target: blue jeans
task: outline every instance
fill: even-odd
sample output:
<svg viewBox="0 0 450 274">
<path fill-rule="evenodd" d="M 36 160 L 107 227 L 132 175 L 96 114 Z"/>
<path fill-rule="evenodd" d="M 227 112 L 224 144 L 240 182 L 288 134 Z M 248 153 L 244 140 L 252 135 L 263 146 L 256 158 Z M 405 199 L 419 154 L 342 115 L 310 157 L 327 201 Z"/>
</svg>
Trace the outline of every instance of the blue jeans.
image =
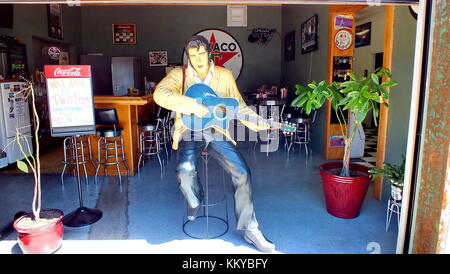
<svg viewBox="0 0 450 274">
<path fill-rule="evenodd" d="M 180 185 L 180 189 L 190 207 L 197 207 L 203 199 L 203 189 L 198 177 L 196 165 L 198 159 L 202 151 L 206 148 L 210 155 L 231 175 L 234 192 L 236 224 L 236 228 L 241 230 L 258 228 L 258 223 L 255 216 L 254 208 L 252 199 L 251 182 L 251 173 L 245 160 L 238 150 L 231 142 L 224 140 L 223 136 L 217 133 L 215 135 L 214 130 L 209 129 L 202 131 L 187 131 L 180 142 L 179 151 L 179 159 L 177 167 L 177 177 Z"/>
</svg>

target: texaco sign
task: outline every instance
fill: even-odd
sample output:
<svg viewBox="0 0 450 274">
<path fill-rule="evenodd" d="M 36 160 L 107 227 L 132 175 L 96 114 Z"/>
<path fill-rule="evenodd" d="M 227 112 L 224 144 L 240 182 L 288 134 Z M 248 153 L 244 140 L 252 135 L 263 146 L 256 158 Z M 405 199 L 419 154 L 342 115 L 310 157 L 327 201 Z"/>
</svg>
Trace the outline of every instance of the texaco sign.
<svg viewBox="0 0 450 274">
<path fill-rule="evenodd" d="M 241 72 L 243 65 L 243 56 L 242 51 L 237 41 L 228 33 L 218 29 L 209 29 L 198 32 L 194 35 L 202 35 L 209 41 L 211 49 L 211 57 L 214 61 L 215 65 L 224 67 L 230 70 L 233 74 L 235 79 L 237 80 Z M 183 54 L 183 63 L 186 64 L 187 62 L 187 58 L 185 54 Z"/>
</svg>

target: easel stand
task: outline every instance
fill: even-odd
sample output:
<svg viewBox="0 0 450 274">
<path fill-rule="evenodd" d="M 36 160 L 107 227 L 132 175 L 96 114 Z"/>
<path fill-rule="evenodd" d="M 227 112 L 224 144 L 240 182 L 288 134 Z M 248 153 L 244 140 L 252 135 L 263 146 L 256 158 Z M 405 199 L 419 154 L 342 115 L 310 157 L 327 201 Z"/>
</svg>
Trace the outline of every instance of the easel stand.
<svg viewBox="0 0 450 274">
<path fill-rule="evenodd" d="M 63 225 L 70 227 L 79 227 L 89 225 L 94 223 L 101 219 L 102 215 L 102 211 L 96 209 L 92 209 L 88 208 L 83 205 L 83 201 L 81 185 L 79 165 L 77 137 L 81 137 L 78 135 L 73 137 L 73 139 L 75 150 L 76 167 L 78 188 L 80 207 L 63 218 Z"/>
</svg>

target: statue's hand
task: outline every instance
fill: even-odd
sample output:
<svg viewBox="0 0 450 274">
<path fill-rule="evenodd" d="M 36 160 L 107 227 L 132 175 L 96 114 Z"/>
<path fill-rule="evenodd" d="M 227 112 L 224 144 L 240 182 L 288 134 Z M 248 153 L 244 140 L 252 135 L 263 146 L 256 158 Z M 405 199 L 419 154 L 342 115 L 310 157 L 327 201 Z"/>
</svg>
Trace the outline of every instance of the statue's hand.
<svg viewBox="0 0 450 274">
<path fill-rule="evenodd" d="M 209 113 L 209 111 L 204 105 L 197 103 L 196 104 L 195 108 L 194 106 L 194 110 L 193 114 L 199 118 L 203 118 L 205 116 Z"/>
</svg>

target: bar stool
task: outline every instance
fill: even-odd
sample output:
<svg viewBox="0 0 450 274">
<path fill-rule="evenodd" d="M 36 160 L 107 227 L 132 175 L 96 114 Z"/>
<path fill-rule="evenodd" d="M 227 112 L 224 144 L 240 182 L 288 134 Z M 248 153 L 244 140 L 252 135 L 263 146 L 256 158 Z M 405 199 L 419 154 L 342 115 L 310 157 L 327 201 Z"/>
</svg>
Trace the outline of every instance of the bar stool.
<svg viewBox="0 0 450 274">
<path fill-rule="evenodd" d="M 286 103 L 284 100 L 263 100 L 258 103 L 258 113 L 261 117 L 274 121 L 278 122 L 282 120 L 283 114 L 285 109 Z M 267 150 L 266 151 L 266 156 L 268 156 L 269 150 L 269 144 L 274 140 L 282 135 L 284 131 L 279 131 L 278 129 L 272 130 L 274 129 L 269 129 L 258 132 L 257 139 L 254 145 L 253 150 L 255 150 L 257 144 L 261 141 L 265 142 Z"/>
<path fill-rule="evenodd" d="M 64 175 L 67 165 L 76 165 L 77 163 L 76 159 L 76 155 L 78 155 L 78 165 L 83 165 L 84 173 L 85 173 L 86 183 L 88 183 L 88 177 L 86 169 L 86 163 L 91 163 L 95 170 L 96 168 L 92 155 L 91 145 L 89 136 L 83 135 L 78 135 L 74 136 L 70 136 L 65 138 L 63 142 L 64 152 L 64 159 L 61 161 L 64 165 L 61 175 L 61 181 L 64 185 Z M 77 153 L 75 153 L 75 149 L 77 149 Z M 88 153 L 87 155 L 85 154 L 86 150 Z"/>
<path fill-rule="evenodd" d="M 290 152 L 291 147 L 295 144 L 304 145 L 305 147 L 306 155 L 308 156 L 309 155 L 308 150 L 308 145 L 310 148 L 312 154 L 312 152 L 310 132 L 311 125 L 314 123 L 317 112 L 315 110 L 311 118 L 311 116 L 307 116 L 303 114 L 299 117 L 292 117 L 288 120 L 292 123 L 296 124 L 296 130 L 289 140 L 288 153 Z"/>
<path fill-rule="evenodd" d="M 160 119 L 160 127 L 158 128 L 159 136 L 159 145 L 161 150 L 162 148 L 165 152 L 167 161 L 169 159 L 169 155 L 168 144 L 170 149 L 171 138 L 170 135 L 170 118 L 171 112 L 168 110 L 164 108 L 160 107 L 157 114 L 158 119 Z"/>
<path fill-rule="evenodd" d="M 145 159 L 142 157 L 149 157 L 153 155 L 157 155 L 161 170 L 161 174 L 163 171 L 163 165 L 161 159 L 159 155 L 161 150 L 160 139 L 160 134 L 162 134 L 161 126 L 162 120 L 158 118 L 151 120 L 147 120 L 138 122 L 139 132 L 139 148 L 138 173 L 140 169 L 141 160 L 143 165 L 145 165 Z"/>
<path fill-rule="evenodd" d="M 221 191 L 216 191 L 211 199 L 210 195 L 214 192 L 210 188 L 208 173 L 209 153 L 206 151 L 202 151 L 201 155 L 204 165 L 204 178 L 203 187 L 205 191 L 205 197 L 201 204 L 201 208 L 199 214 L 195 220 L 191 221 L 187 219 L 187 209 L 183 219 L 183 232 L 190 237 L 196 239 L 212 239 L 220 237 L 227 233 L 229 226 L 227 202 L 225 192 L 225 183 L 224 170 L 223 173 L 223 193 L 218 193 Z M 217 216 L 220 209 L 217 208 L 222 205 L 225 209 L 224 218 Z M 210 213 L 214 209 L 219 209 L 212 213 Z M 186 210 L 188 206 L 186 203 Z M 216 183 L 215 187 L 217 187 Z"/>
<path fill-rule="evenodd" d="M 108 108 L 104 109 L 95 109 L 96 124 L 101 126 L 96 128 L 96 135 L 99 137 L 98 142 L 98 151 L 97 166 L 95 176 L 96 181 L 98 174 L 101 165 L 102 167 L 103 165 L 104 175 L 107 175 L 107 166 L 116 165 L 120 183 L 121 181 L 121 175 L 120 164 L 123 163 L 126 169 L 127 175 L 129 177 L 129 170 L 124 150 L 122 133 L 123 129 L 118 127 L 118 118 L 116 109 L 112 108 Z"/>
</svg>

